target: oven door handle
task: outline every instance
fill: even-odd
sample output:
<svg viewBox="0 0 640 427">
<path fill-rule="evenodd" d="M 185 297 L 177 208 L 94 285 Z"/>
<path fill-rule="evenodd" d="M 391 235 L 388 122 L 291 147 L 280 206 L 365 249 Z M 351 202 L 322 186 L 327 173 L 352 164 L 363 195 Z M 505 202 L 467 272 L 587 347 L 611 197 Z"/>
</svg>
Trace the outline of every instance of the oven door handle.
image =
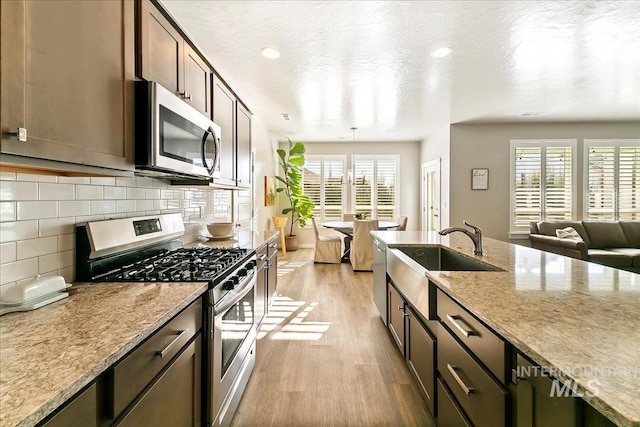
<svg viewBox="0 0 640 427">
<path fill-rule="evenodd" d="M 219 316 L 217 315 L 223 314 L 230 308 L 245 297 L 248 293 L 254 289 L 255 279 L 255 275 L 251 274 L 245 282 L 241 288 L 235 289 L 231 292 L 226 295 L 220 302 L 214 306 L 214 316 Z"/>
</svg>

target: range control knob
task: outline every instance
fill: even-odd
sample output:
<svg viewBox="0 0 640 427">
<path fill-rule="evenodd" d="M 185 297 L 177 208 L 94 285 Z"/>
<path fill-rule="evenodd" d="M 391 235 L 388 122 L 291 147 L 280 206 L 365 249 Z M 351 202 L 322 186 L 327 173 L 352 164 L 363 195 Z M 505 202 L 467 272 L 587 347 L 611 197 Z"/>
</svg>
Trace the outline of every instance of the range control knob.
<svg viewBox="0 0 640 427">
<path fill-rule="evenodd" d="M 252 260 L 250 261 L 246 264 L 246 267 L 249 271 L 249 269 L 253 269 L 256 265 L 256 262 Z"/>
<path fill-rule="evenodd" d="M 242 277 L 248 276 L 247 275 L 247 270 L 246 268 L 242 268 L 238 271 L 238 275 Z"/>
<path fill-rule="evenodd" d="M 233 290 L 235 285 L 234 285 L 233 281 L 229 280 L 226 280 L 222 285 L 222 289 L 225 290 Z"/>
<path fill-rule="evenodd" d="M 239 277 L 235 276 L 230 279 L 234 285 L 234 286 L 239 284 Z"/>
</svg>

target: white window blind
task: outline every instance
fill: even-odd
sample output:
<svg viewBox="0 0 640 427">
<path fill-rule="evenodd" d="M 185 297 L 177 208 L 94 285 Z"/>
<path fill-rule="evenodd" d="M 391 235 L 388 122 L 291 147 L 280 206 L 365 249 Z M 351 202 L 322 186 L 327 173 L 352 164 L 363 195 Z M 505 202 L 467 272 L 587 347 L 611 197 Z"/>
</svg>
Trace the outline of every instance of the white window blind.
<svg viewBox="0 0 640 427">
<path fill-rule="evenodd" d="M 597 220 L 640 220 L 640 140 L 587 140 L 585 150 L 585 204 L 585 218 Z"/>
<path fill-rule="evenodd" d="M 397 156 L 378 156 L 371 158 L 356 156 L 354 160 L 354 187 L 355 191 L 354 204 L 354 213 L 359 214 L 366 214 L 369 218 L 386 219 L 392 219 L 397 216 L 398 204 L 397 194 L 398 160 Z"/>
<path fill-rule="evenodd" d="M 529 223 L 533 221 L 548 220 L 569 220 L 573 218 L 575 210 L 573 191 L 575 183 L 575 167 L 574 156 L 576 141 L 513 140 L 511 144 L 511 157 L 512 161 L 511 174 L 511 233 L 526 233 L 529 229 Z"/>
<path fill-rule="evenodd" d="M 345 160 L 344 156 L 307 156 L 305 162 L 303 180 L 304 191 L 311 199 L 315 205 L 313 213 L 318 223 L 322 222 L 342 219 L 344 195 L 342 182 L 343 183 Z"/>
</svg>

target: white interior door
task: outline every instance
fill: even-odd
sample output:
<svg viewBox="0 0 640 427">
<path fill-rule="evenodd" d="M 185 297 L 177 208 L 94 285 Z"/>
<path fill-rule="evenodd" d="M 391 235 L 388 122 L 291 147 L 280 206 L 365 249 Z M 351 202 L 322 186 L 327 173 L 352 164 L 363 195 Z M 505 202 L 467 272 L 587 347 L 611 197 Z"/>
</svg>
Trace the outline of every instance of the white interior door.
<svg viewBox="0 0 640 427">
<path fill-rule="evenodd" d="M 440 158 L 422 164 L 422 230 L 429 231 L 436 230 L 440 230 Z"/>
</svg>

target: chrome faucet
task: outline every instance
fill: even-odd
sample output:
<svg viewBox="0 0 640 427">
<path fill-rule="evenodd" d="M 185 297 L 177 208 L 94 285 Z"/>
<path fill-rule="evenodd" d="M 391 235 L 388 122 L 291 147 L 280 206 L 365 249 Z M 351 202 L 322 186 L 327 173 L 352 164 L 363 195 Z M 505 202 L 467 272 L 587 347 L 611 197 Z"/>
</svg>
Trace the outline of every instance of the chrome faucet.
<svg viewBox="0 0 640 427">
<path fill-rule="evenodd" d="M 466 220 L 462 222 L 467 226 L 472 228 L 473 232 L 465 228 L 457 227 L 449 227 L 437 232 L 441 235 L 447 235 L 453 232 L 459 231 L 465 234 L 473 241 L 474 247 L 474 255 L 483 255 L 482 238 L 482 230 L 478 227 L 471 224 Z"/>
</svg>

